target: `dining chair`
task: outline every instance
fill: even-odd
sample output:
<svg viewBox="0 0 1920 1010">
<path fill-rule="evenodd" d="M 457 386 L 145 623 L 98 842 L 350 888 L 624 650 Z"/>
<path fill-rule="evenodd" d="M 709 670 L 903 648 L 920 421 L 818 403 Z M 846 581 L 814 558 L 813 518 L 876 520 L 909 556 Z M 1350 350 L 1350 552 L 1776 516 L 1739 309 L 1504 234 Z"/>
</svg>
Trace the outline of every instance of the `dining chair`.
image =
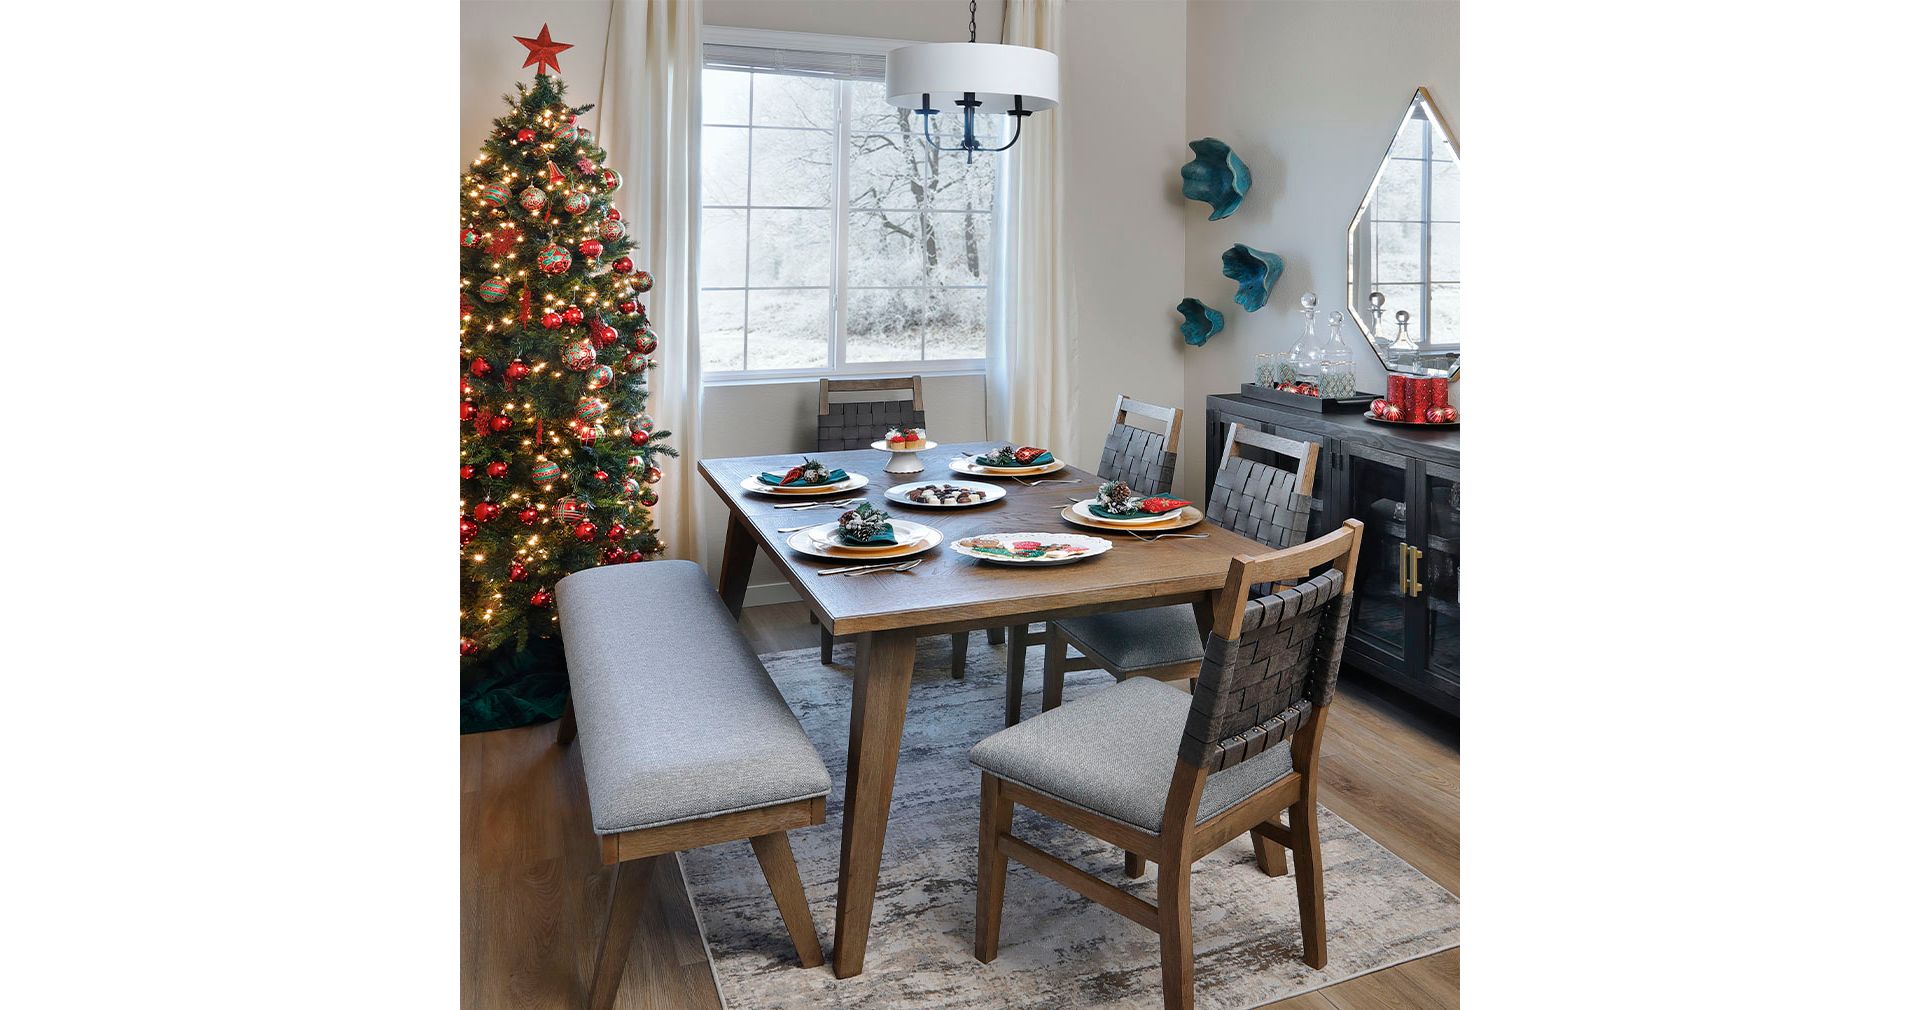
<svg viewBox="0 0 1920 1010">
<path fill-rule="evenodd" d="M 1180 407 L 1167 407 L 1136 400 L 1122 393 L 1117 397 L 1113 421 L 1101 454 L 1097 475 L 1104 480 L 1125 480 L 1139 495 L 1167 495 L 1172 490 L 1183 412 Z M 1049 624 L 1044 622 L 1007 628 L 1006 725 L 1019 722 L 1027 651 L 1034 642 L 1047 640 Z M 1136 417 L 1159 423 L 1158 430 L 1138 425 Z M 1091 663 L 1074 668 L 1091 668 Z"/>
<path fill-rule="evenodd" d="M 883 440 L 890 429 L 926 426 L 921 375 L 863 379 L 820 379 L 816 451 L 822 452 L 869 449 L 872 443 Z M 963 677 L 968 633 L 952 634 L 951 676 L 957 679 Z M 831 665 L 834 638 L 824 626 L 820 632 L 820 664 Z M 881 397 L 861 396 L 834 401 L 833 394 L 864 394 L 879 393 Z M 990 635 L 990 641 L 998 642 L 1004 632 L 996 628 Z M 894 394 L 904 391 L 910 394 L 906 399 Z M 809 614 L 810 620 L 817 623 L 817 616 Z"/>
<path fill-rule="evenodd" d="M 1208 520 L 1275 549 L 1283 549 L 1303 542 L 1308 532 L 1319 449 L 1319 444 L 1283 438 L 1234 423 L 1228 427 L 1223 455 L 1208 502 Z M 1143 675 L 1170 682 L 1188 681 L 1199 673 L 1203 646 L 1190 608 L 1177 606 L 1064 619 L 1049 624 L 1044 649 L 1042 710 L 1060 706 L 1066 672 L 1103 667 L 1121 680 Z M 1263 450 L 1292 469 L 1249 458 L 1248 450 Z M 1069 645 L 1081 652 L 1080 659 L 1067 658 Z"/>
<path fill-rule="evenodd" d="M 1317 819 L 1318 761 L 1346 636 L 1362 523 L 1351 519 L 1324 537 L 1283 551 L 1235 557 L 1229 564 L 1226 587 L 1216 598 L 1201 671 L 1193 695 L 1149 678 L 1127 680 L 995 734 L 973 747 L 969 759 L 982 773 L 974 954 L 988 964 L 997 956 L 1008 857 L 1160 934 L 1164 1005 L 1171 1010 L 1192 1010 L 1194 1000 L 1191 865 L 1242 833 L 1251 834 L 1257 868 L 1272 878 L 1286 875 L 1286 850 L 1294 852 L 1304 963 L 1317 970 L 1327 965 L 1323 870 Z M 1013 809 L 1016 803 L 1126 850 L 1130 877 L 1150 859 L 1157 864 L 1157 904 L 1150 903 L 1012 834 Z M 1302 580 L 1249 600 L 1256 584 Z"/>
</svg>

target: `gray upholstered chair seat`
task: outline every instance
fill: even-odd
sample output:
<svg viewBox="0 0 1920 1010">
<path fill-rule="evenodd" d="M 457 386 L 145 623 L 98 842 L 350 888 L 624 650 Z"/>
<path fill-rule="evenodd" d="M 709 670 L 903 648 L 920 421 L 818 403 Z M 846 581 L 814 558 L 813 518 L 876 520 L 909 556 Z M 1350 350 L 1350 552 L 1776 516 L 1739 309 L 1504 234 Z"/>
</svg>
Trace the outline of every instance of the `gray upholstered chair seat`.
<svg viewBox="0 0 1920 1010">
<path fill-rule="evenodd" d="M 1158 833 L 1192 697 L 1178 688 L 1146 677 L 1126 680 L 998 732 L 972 748 L 969 759 L 974 766 L 1067 803 Z M 1197 816 L 1202 821 L 1234 805 L 1293 769 L 1290 748 L 1281 745 L 1207 778 Z"/>
<path fill-rule="evenodd" d="M 556 592 L 594 831 L 610 834 L 823 796 L 831 789 L 827 770 L 773 682 L 698 566 L 690 561 L 659 561 L 587 569 L 560 580 Z"/>
<path fill-rule="evenodd" d="M 1145 669 L 1186 662 L 1199 662 L 1202 658 L 1203 646 L 1192 608 L 1187 604 L 1130 611 L 1106 613 L 1056 620 L 1054 624 L 1074 637 L 1089 655 L 1104 668 L 1122 675 Z"/>
</svg>

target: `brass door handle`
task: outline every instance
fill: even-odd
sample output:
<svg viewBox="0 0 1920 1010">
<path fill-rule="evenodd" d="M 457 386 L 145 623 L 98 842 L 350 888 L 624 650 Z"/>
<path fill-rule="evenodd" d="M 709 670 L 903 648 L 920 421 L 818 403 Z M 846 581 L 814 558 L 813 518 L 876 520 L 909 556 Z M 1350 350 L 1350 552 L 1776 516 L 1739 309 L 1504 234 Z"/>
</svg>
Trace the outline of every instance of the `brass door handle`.
<svg viewBox="0 0 1920 1010">
<path fill-rule="evenodd" d="M 1409 558 L 1410 566 L 1407 595 L 1410 599 L 1418 597 L 1423 588 L 1419 580 L 1419 563 L 1424 552 L 1409 545 L 1403 545 Z"/>
</svg>

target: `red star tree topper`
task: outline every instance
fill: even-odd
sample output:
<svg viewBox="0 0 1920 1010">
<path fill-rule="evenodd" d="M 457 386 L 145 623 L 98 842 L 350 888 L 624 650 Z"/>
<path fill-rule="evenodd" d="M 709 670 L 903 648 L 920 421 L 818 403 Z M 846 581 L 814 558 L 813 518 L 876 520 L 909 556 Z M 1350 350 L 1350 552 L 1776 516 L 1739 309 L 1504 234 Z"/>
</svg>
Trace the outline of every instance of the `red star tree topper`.
<svg viewBox="0 0 1920 1010">
<path fill-rule="evenodd" d="M 561 72 L 556 58 L 559 53 L 573 47 L 573 45 L 555 42 L 550 37 L 548 25 L 544 23 L 537 38 L 515 37 L 516 41 L 524 45 L 530 51 L 522 67 L 538 65 L 542 73 L 549 65 L 555 73 Z"/>
</svg>

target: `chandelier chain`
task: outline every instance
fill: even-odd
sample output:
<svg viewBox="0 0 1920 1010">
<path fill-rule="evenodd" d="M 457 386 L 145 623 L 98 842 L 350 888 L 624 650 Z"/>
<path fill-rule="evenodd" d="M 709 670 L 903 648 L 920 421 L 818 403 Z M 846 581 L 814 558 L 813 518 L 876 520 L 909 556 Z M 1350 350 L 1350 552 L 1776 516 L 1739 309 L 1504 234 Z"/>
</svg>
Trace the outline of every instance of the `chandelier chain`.
<svg viewBox="0 0 1920 1010">
<path fill-rule="evenodd" d="M 970 34 L 970 42 L 977 42 L 977 0 L 970 0 L 969 30 Z"/>
</svg>

